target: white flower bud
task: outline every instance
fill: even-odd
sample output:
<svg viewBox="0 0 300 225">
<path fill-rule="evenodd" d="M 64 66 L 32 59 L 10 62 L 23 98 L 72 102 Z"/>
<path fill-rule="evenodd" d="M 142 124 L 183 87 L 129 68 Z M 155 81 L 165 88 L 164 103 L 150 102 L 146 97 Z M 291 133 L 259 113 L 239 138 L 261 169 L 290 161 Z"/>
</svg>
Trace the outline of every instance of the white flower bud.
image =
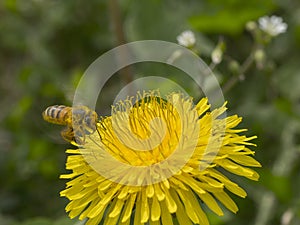
<svg viewBox="0 0 300 225">
<path fill-rule="evenodd" d="M 190 48 L 194 46 L 196 42 L 196 40 L 195 36 L 193 32 L 189 30 L 187 30 L 183 32 L 178 36 L 177 37 L 178 44 L 188 48 Z"/>
</svg>

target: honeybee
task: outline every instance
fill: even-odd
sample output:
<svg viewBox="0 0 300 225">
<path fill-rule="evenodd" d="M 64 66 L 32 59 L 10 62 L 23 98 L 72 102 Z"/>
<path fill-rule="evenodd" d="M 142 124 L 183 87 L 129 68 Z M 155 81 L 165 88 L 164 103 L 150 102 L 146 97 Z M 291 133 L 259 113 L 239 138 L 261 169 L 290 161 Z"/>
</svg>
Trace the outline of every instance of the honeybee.
<svg viewBox="0 0 300 225">
<path fill-rule="evenodd" d="M 91 134 L 97 130 L 96 124 L 98 120 L 98 116 L 96 112 L 92 110 L 87 107 L 82 105 L 78 106 L 70 107 L 62 105 L 54 105 L 48 107 L 42 114 L 45 121 L 55 124 L 61 125 L 65 125 L 67 127 L 61 131 L 61 135 L 66 141 L 74 144 L 83 145 L 85 142 L 85 138 L 86 134 Z"/>
</svg>

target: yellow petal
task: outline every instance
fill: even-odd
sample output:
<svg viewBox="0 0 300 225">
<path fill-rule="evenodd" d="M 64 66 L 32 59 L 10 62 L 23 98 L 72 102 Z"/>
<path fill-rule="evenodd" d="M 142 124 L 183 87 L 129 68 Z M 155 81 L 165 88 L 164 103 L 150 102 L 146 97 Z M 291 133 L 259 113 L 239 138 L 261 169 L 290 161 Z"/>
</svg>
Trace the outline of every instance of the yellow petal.
<svg viewBox="0 0 300 225">
<path fill-rule="evenodd" d="M 235 183 L 229 180 L 229 179 L 219 172 L 217 170 L 211 169 L 209 172 L 210 175 L 216 179 L 217 179 L 223 183 L 228 190 L 237 195 L 244 198 L 247 194 L 244 190 Z"/>
<path fill-rule="evenodd" d="M 234 201 L 224 192 L 215 192 L 217 193 L 213 193 L 216 198 L 221 202 L 222 202 L 223 205 L 231 211 L 235 213 L 238 211 L 238 208 Z"/>
<path fill-rule="evenodd" d="M 64 174 L 60 175 L 59 179 L 60 178 L 61 179 L 71 179 L 77 176 L 77 174 L 73 173 L 69 173 L 71 174 Z"/>
<path fill-rule="evenodd" d="M 198 111 L 199 116 L 200 116 L 210 108 L 210 105 L 208 105 L 208 100 L 207 98 L 203 98 L 197 103 L 196 108 L 197 112 Z"/>
<path fill-rule="evenodd" d="M 152 198 L 154 194 L 154 188 L 152 184 L 150 186 L 149 184 L 146 188 L 147 197 L 150 198 Z"/>
<path fill-rule="evenodd" d="M 198 194 L 198 195 L 203 202 L 215 213 L 220 216 L 224 215 L 223 214 L 222 210 L 221 209 L 213 197 L 207 192 L 208 193 L 202 194 Z"/>
<path fill-rule="evenodd" d="M 81 208 L 83 206 L 87 206 L 90 202 L 94 200 L 98 197 L 97 193 L 92 193 L 94 194 L 87 195 L 80 199 L 72 201 L 74 204 L 75 205 L 71 207 L 74 209 Z"/>
<path fill-rule="evenodd" d="M 90 221 L 90 224 L 97 224 L 102 220 L 105 210 L 107 206 L 107 205 L 102 209 L 104 210 L 100 210 L 99 213 L 94 213 L 96 214 L 92 216 L 94 217 L 90 217 L 88 221 Z M 96 205 L 97 207 L 98 202 L 97 201 L 93 201 L 95 202 L 92 202 L 90 206 L 80 215 L 79 219 L 81 220 L 87 217 L 87 216 L 90 212 L 91 210 L 95 209 Z M 94 221 L 95 223 L 92 222 Z"/>
<path fill-rule="evenodd" d="M 194 209 L 194 208 L 191 203 L 191 201 L 187 195 L 186 193 L 189 191 L 185 191 L 178 189 L 176 189 L 176 191 L 178 194 L 180 198 L 184 205 L 186 213 L 193 223 L 198 224 L 199 224 L 199 220 L 196 211 Z"/>
<path fill-rule="evenodd" d="M 94 218 L 105 211 L 103 210 L 105 209 L 107 205 L 101 203 L 101 201 L 99 201 L 96 206 L 89 210 L 88 214 L 86 215 L 90 218 Z"/>
<path fill-rule="evenodd" d="M 177 194 L 175 191 L 176 190 L 171 189 L 170 192 L 170 193 L 174 200 L 177 206 L 176 217 L 180 225 L 192 225 L 192 223 L 187 214 L 184 207 Z"/>
<path fill-rule="evenodd" d="M 86 223 L 86 225 L 98 225 L 102 219 L 103 217 L 103 215 L 104 213 L 100 214 L 96 217 L 92 218 L 90 218 Z"/>
<path fill-rule="evenodd" d="M 88 205 L 88 206 L 84 211 L 84 213 L 83 211 L 79 217 L 79 220 L 82 220 L 87 217 L 88 213 L 93 209 L 94 209 L 94 207 L 101 201 L 98 199 L 94 199 L 96 200 L 92 201 L 90 205 Z M 102 212 L 101 211 L 99 215 L 103 214 L 105 210 L 105 207 L 104 210 Z"/>
<path fill-rule="evenodd" d="M 113 210 L 109 213 L 109 217 L 115 217 L 120 214 L 122 209 L 124 205 L 124 201 L 116 198 L 117 200 L 115 205 L 114 206 Z"/>
<path fill-rule="evenodd" d="M 160 202 L 162 211 L 161 212 L 161 217 L 162 225 L 173 225 L 172 217 L 167 207 L 166 200 Z"/>
<path fill-rule="evenodd" d="M 261 164 L 252 157 L 244 155 L 230 155 L 229 158 L 237 163 L 238 163 L 245 166 L 256 167 L 261 167 Z"/>
<path fill-rule="evenodd" d="M 149 216 L 150 212 L 149 211 L 149 207 L 147 195 L 146 190 L 144 187 L 142 190 L 141 196 L 142 194 L 141 209 L 140 213 L 139 211 L 136 212 L 141 214 L 141 223 L 145 223 L 149 220 Z"/>
<path fill-rule="evenodd" d="M 123 186 L 118 184 L 114 189 L 112 189 L 107 193 L 106 194 L 102 199 L 101 202 L 101 204 L 105 204 L 109 203 L 115 194 L 120 188 L 121 186 Z"/>
<path fill-rule="evenodd" d="M 175 186 L 181 188 L 179 189 L 188 190 L 184 184 L 179 180 L 174 177 L 170 177 L 172 178 L 169 178 L 170 182 L 172 182 L 174 186 L 175 183 Z"/>
<path fill-rule="evenodd" d="M 83 210 L 85 207 L 86 206 L 82 206 L 82 207 L 76 209 L 72 209 L 70 213 L 69 212 L 69 217 L 72 219 L 79 215 Z"/>
<path fill-rule="evenodd" d="M 154 183 L 155 194 L 160 202 L 161 201 L 164 199 L 165 199 L 165 195 L 162 191 L 160 185 L 156 183 L 155 185 Z"/>
<path fill-rule="evenodd" d="M 98 189 L 102 191 L 106 190 L 107 189 L 112 185 L 112 181 L 108 180 L 104 180 L 104 181 L 98 184 Z"/>
<path fill-rule="evenodd" d="M 141 205 L 142 203 L 141 198 L 141 194 L 139 194 L 136 202 L 136 206 L 134 220 L 134 225 L 144 225 L 141 221 Z"/>
<path fill-rule="evenodd" d="M 104 224 L 102 225 L 107 225 L 116 224 L 119 219 L 120 215 L 120 210 L 121 212 L 124 203 L 123 201 L 117 198 L 114 198 L 112 202 L 111 202 L 109 207 L 107 211 L 107 214 L 110 216 L 106 216 L 104 219 Z"/>
<path fill-rule="evenodd" d="M 199 221 L 199 224 L 204 225 L 209 225 L 209 222 L 206 215 L 201 208 L 198 201 L 195 196 L 192 192 L 191 189 L 190 191 L 186 191 L 185 193 L 187 197 L 187 198 L 190 202 L 195 211 Z"/>
<path fill-rule="evenodd" d="M 128 219 L 129 221 L 130 215 L 131 217 L 133 207 L 135 202 L 136 196 L 137 194 L 135 193 L 133 194 L 131 194 L 129 198 L 129 200 L 128 198 L 125 205 L 125 209 L 123 210 L 124 212 L 124 216 L 123 214 L 122 221 L 123 223 L 127 221 Z"/>
<path fill-rule="evenodd" d="M 207 182 L 210 186 L 217 188 L 223 188 L 224 186 L 225 185 L 220 182 L 216 180 L 211 178 L 211 177 L 203 175 L 202 176 L 198 176 L 198 178 L 199 178 L 203 181 Z"/>
<path fill-rule="evenodd" d="M 161 215 L 161 210 L 159 202 L 156 196 L 153 196 L 152 200 L 151 211 L 151 220 L 154 221 L 159 221 L 159 219 Z"/>
<path fill-rule="evenodd" d="M 165 194 L 166 198 L 165 197 L 165 202 L 170 213 L 175 213 L 177 209 L 177 206 L 175 202 L 169 192 L 169 190 L 162 185 L 162 188 Z"/>
<path fill-rule="evenodd" d="M 200 194 L 202 194 L 206 193 L 206 191 L 199 187 L 198 183 L 201 183 L 196 181 L 188 175 L 185 176 L 176 176 L 177 178 L 178 179 L 185 183 L 196 192 Z"/>
<path fill-rule="evenodd" d="M 253 180 L 257 180 L 259 179 L 259 175 L 253 170 L 252 169 L 241 166 L 227 159 L 222 159 L 217 161 L 219 162 L 218 163 L 225 169 L 232 173 L 242 176 L 246 177 L 249 179 Z"/>
<path fill-rule="evenodd" d="M 150 219 L 150 225 L 161 225 L 160 221 L 151 221 Z"/>
</svg>

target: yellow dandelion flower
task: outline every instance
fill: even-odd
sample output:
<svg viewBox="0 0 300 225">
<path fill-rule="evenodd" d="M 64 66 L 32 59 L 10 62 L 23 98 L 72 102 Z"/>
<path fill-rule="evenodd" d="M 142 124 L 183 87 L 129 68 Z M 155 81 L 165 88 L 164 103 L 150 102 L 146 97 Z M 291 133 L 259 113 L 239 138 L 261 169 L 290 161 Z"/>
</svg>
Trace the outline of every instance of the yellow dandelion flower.
<svg viewBox="0 0 300 225">
<path fill-rule="evenodd" d="M 84 145 L 78 149 L 65 151 L 70 154 L 67 159 L 66 168 L 73 173 L 61 175 L 62 179 L 70 179 L 61 194 L 69 199 L 70 203 L 65 207 L 71 218 L 79 216 L 80 220 L 87 219 L 86 225 L 109 224 L 127 225 L 132 224 L 137 225 L 146 224 L 155 225 L 159 224 L 166 225 L 179 224 L 184 225 L 193 224 L 210 225 L 200 202 L 206 204 L 208 208 L 218 215 L 224 215 L 219 203 L 234 213 L 238 212 L 238 207 L 230 197 L 228 191 L 243 198 L 247 195 L 244 190 L 218 170 L 222 168 L 234 174 L 258 181 L 259 175 L 248 167 L 261 167 L 260 163 L 253 158 L 254 152 L 247 147 L 253 145 L 250 141 L 257 136 L 248 137 L 238 134 L 246 130 L 234 128 L 243 120 L 236 115 L 224 117 L 226 109 L 225 104 L 219 108 L 209 111 L 210 107 L 207 97 L 202 99 L 194 106 L 191 98 L 187 98 L 179 93 L 173 93 L 167 96 L 165 100 L 159 96 L 157 92 L 149 92 L 138 95 L 142 98 L 134 104 L 132 99 L 128 99 L 116 105 L 111 116 L 103 118 L 97 123 L 97 131 L 87 137 Z"/>
</svg>

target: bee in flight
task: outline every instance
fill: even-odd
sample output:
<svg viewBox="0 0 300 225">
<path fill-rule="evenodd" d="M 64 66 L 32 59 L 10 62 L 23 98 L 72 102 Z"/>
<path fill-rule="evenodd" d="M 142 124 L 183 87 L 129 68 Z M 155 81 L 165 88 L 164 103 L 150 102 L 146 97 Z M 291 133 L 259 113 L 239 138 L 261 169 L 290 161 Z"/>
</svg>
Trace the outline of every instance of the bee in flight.
<svg viewBox="0 0 300 225">
<path fill-rule="evenodd" d="M 67 127 L 61 131 L 61 136 L 67 141 L 71 143 L 75 143 L 82 146 L 85 142 L 85 138 L 86 134 L 90 134 L 95 132 L 97 128 L 96 125 L 97 125 L 98 117 L 97 113 L 85 106 L 80 105 L 71 107 L 66 106 L 62 105 L 54 105 L 48 107 L 42 114 L 45 121 L 55 124 L 61 125 L 65 125 Z"/>
</svg>

